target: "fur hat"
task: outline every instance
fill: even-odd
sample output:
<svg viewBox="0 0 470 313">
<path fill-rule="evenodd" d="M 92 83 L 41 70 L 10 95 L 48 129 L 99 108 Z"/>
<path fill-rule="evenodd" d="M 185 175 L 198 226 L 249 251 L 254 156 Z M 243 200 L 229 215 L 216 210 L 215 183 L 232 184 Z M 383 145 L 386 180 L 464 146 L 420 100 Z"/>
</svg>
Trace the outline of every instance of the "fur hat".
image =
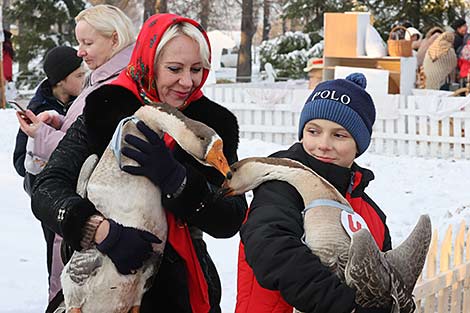
<svg viewBox="0 0 470 313">
<path fill-rule="evenodd" d="M 300 115 L 298 138 L 302 140 L 304 126 L 309 121 L 313 119 L 323 119 L 332 121 L 337 123 L 346 129 L 353 137 L 357 145 L 358 151 L 358 155 L 362 154 L 368 147 L 371 141 L 372 127 L 375 121 L 376 115 L 375 107 L 372 98 L 365 90 L 367 83 L 365 76 L 360 73 L 353 73 L 346 77 L 346 79 L 338 79 L 322 82 L 317 86 L 307 100 Z"/>
<path fill-rule="evenodd" d="M 45 72 L 49 82 L 51 86 L 55 86 L 59 82 L 67 77 L 71 73 L 81 66 L 82 62 L 82 58 L 77 56 L 77 50 L 71 47 L 65 46 L 59 46 L 49 50 L 44 59 L 43 68 Z"/>
</svg>

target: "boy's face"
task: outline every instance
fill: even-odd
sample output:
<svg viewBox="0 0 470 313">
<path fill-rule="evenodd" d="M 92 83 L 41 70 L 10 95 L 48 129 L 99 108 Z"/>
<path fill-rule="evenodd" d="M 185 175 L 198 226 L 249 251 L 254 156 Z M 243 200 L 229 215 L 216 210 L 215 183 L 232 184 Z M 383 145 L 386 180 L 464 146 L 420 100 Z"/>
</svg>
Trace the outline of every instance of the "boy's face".
<svg viewBox="0 0 470 313">
<path fill-rule="evenodd" d="M 332 163 L 344 167 L 350 168 L 353 163 L 357 153 L 357 149 L 355 141 L 349 132 L 342 126 L 332 121 L 320 119 L 314 119 L 306 123 L 303 132 L 302 144 L 304 149 L 308 154 L 325 163 Z"/>
<path fill-rule="evenodd" d="M 78 96 L 81 92 L 82 91 L 85 79 L 86 72 L 82 64 L 80 67 L 79 67 L 71 73 L 64 79 L 60 82 L 60 86 L 62 87 L 62 91 L 66 94 L 74 97 Z"/>
</svg>

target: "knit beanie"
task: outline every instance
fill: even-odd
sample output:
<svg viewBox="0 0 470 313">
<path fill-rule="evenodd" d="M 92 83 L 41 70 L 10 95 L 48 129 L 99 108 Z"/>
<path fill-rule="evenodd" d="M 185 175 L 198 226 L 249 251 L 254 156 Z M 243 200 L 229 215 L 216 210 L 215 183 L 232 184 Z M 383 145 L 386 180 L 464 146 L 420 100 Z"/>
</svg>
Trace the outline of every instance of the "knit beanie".
<svg viewBox="0 0 470 313">
<path fill-rule="evenodd" d="M 352 73 L 344 79 L 338 79 L 322 82 L 317 86 L 307 100 L 303 108 L 300 117 L 298 138 L 302 140 L 304 125 L 312 119 L 323 119 L 332 121 L 342 126 L 351 134 L 355 141 L 358 149 L 358 155 L 362 154 L 368 147 L 371 141 L 372 127 L 375 121 L 376 113 L 374 104 L 372 98 L 365 90 L 367 83 L 365 76 L 360 73 Z"/>
<path fill-rule="evenodd" d="M 82 63 L 82 58 L 77 56 L 77 50 L 71 47 L 65 46 L 59 46 L 53 48 L 49 50 L 44 59 L 44 63 L 43 68 L 46 74 L 48 79 L 51 86 L 55 86 L 59 82 L 67 77 L 67 76 L 78 68 L 79 68 Z"/>
</svg>

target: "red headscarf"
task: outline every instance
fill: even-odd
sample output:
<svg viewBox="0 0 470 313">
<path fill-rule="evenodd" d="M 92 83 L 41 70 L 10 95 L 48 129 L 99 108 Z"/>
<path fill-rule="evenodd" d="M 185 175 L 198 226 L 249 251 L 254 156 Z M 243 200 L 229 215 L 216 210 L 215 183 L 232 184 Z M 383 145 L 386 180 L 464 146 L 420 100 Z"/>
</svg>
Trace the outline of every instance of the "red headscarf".
<svg viewBox="0 0 470 313">
<path fill-rule="evenodd" d="M 152 16 L 144 23 L 137 39 L 131 59 L 126 69 L 110 84 L 122 86 L 131 91 L 145 104 L 151 101 L 156 102 L 161 101 L 158 97 L 155 79 L 154 64 L 156 49 L 164 33 L 171 25 L 183 22 L 189 23 L 197 27 L 205 37 L 210 52 L 210 43 L 205 31 L 198 23 L 191 19 L 182 17 L 174 14 L 157 14 Z M 171 212 L 166 211 L 168 227 L 168 241 L 180 256 L 184 259 L 187 270 L 188 287 L 192 311 L 196 313 L 208 312 L 210 309 L 210 305 L 208 297 L 208 287 L 193 245 L 188 226 L 177 220 Z M 201 88 L 206 80 L 209 72 L 207 69 L 203 69 L 203 76 L 200 84 L 188 98 L 185 102 L 185 106 L 203 96 Z M 175 142 L 170 136 L 165 135 L 165 142 L 170 149 L 174 147 Z"/>
<path fill-rule="evenodd" d="M 137 97 L 142 99 L 144 103 L 148 103 L 149 101 L 160 102 L 157 92 L 155 78 L 154 65 L 156 49 L 163 35 L 169 27 L 175 24 L 186 22 L 195 26 L 200 30 L 207 42 L 210 52 L 210 43 L 206 33 L 200 24 L 191 19 L 182 17 L 174 14 L 156 14 L 147 19 L 142 28 L 136 41 L 132 56 L 126 70 L 121 72 L 117 79 L 111 83 L 114 85 L 120 85 L 132 91 Z M 209 73 L 208 69 L 203 68 L 203 76 L 200 84 L 188 98 L 185 102 L 186 105 L 204 96 L 201 89 L 205 82 Z"/>
</svg>

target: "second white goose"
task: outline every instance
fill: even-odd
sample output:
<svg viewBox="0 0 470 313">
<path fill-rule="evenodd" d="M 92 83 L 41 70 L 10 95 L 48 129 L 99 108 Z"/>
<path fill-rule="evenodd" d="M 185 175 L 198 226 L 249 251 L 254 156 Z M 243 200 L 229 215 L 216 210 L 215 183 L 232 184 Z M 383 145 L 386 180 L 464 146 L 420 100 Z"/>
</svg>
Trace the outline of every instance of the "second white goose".
<svg viewBox="0 0 470 313">
<path fill-rule="evenodd" d="M 431 238 L 431 225 L 429 216 L 423 215 L 408 238 L 398 247 L 385 253 L 380 251 L 368 230 L 363 229 L 353 234 L 351 238 L 342 226 L 341 219 L 341 210 L 349 210 L 354 214 L 346 199 L 328 182 L 309 168 L 298 162 L 289 159 L 275 158 L 263 158 L 256 157 L 244 159 L 231 165 L 231 173 L 224 184 L 229 195 L 242 194 L 259 186 L 264 182 L 271 180 L 285 181 L 295 187 L 303 199 L 305 208 L 304 213 L 304 221 L 305 241 L 308 247 L 319 257 L 323 264 L 331 269 L 344 282 L 356 290 L 356 302 L 365 307 L 381 307 L 389 305 L 393 305 L 393 312 L 410 313 L 414 311 L 415 304 L 412 297 L 412 292 L 417 279 L 423 268 Z M 318 202 L 319 199 L 327 201 Z"/>
</svg>

